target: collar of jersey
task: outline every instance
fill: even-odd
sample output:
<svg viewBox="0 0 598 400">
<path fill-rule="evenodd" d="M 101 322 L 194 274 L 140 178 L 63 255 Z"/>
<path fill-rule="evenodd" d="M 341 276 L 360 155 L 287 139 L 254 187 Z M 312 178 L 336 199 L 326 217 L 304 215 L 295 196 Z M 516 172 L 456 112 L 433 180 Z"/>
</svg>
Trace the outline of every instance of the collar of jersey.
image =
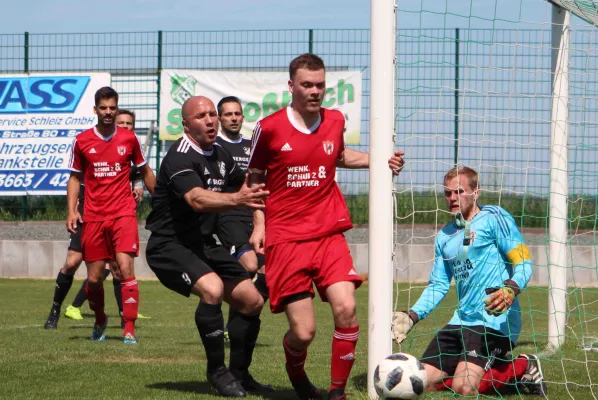
<svg viewBox="0 0 598 400">
<path fill-rule="evenodd" d="M 205 156 L 211 156 L 213 153 L 213 149 L 209 151 L 206 151 L 202 149 L 198 146 L 191 140 L 189 138 L 186 134 L 187 133 L 183 133 L 183 140 L 189 143 L 190 146 L 197 152 Z"/>
<path fill-rule="evenodd" d="M 100 138 L 105 141 L 108 141 L 112 139 L 117 132 L 118 127 L 115 126 L 114 132 L 109 136 L 107 137 L 104 136 L 98 132 L 97 127 L 94 126 L 94 133 Z"/>
<path fill-rule="evenodd" d="M 294 128 L 302 133 L 306 134 L 310 134 L 314 132 L 319 126 L 321 122 L 321 114 L 318 115 L 318 120 L 308 129 L 301 127 L 295 119 L 292 110 L 291 103 L 289 103 L 287 107 L 287 116 L 291 124 Z"/>
<path fill-rule="evenodd" d="M 238 140 L 233 140 L 229 138 L 225 135 L 221 133 L 220 133 L 217 135 L 225 141 L 231 143 L 240 143 L 243 141 L 243 137 L 241 134 Z"/>
</svg>

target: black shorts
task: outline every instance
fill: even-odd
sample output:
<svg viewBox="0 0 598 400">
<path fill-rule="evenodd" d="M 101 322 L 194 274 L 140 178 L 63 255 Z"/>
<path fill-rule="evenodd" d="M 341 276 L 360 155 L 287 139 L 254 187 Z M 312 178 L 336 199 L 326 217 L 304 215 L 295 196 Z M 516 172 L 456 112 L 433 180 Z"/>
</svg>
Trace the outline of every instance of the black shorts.
<svg viewBox="0 0 598 400">
<path fill-rule="evenodd" d="M 419 361 L 430 365 L 448 374 L 448 376 L 453 376 L 459 362 L 469 362 L 489 370 L 495 362 L 508 361 L 508 353 L 515 347 L 509 339 L 498 331 L 481 326 L 447 325 L 437 333 Z"/>
<path fill-rule="evenodd" d="M 230 251 L 230 253 L 237 261 L 246 251 L 253 251 L 253 247 L 248 243 L 253 230 L 253 222 L 230 218 L 219 218 L 217 225 L 217 235 L 220 241 L 225 248 Z M 258 254 L 258 268 L 263 266 L 265 263 L 265 259 L 263 255 Z"/>
<path fill-rule="evenodd" d="M 69 243 L 68 250 L 70 250 L 78 252 L 82 252 L 81 237 L 82 239 L 82 225 L 79 221 L 77 224 L 77 229 L 76 233 L 71 233 Z M 83 218 L 83 205 L 81 201 L 78 206 L 78 211 Z"/>
<path fill-rule="evenodd" d="M 185 296 L 189 297 L 193 286 L 197 280 L 207 273 L 214 272 L 223 280 L 241 280 L 250 278 L 248 273 L 230 254 L 223 246 L 219 246 L 214 242 L 203 242 L 198 238 L 184 242 L 175 237 L 163 237 L 151 235 L 146 250 L 146 259 L 149 266 L 163 285 L 172 290 Z"/>
</svg>

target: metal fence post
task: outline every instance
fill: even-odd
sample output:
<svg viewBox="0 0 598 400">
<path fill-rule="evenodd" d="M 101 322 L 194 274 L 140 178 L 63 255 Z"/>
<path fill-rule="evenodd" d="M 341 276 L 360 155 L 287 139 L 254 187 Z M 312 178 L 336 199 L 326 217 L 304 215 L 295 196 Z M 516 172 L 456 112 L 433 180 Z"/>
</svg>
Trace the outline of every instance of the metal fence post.
<svg viewBox="0 0 598 400">
<path fill-rule="evenodd" d="M 158 129 L 157 128 L 156 143 L 156 153 L 155 172 L 157 176 L 159 170 L 160 164 L 161 146 L 161 142 L 159 138 L 160 126 L 160 116 L 161 94 L 161 82 L 162 60 L 163 31 L 159 30 L 158 33 L 157 65 L 157 116 L 156 120 Z"/>
<path fill-rule="evenodd" d="M 454 83 L 455 87 L 454 92 L 454 164 L 456 167 L 458 162 L 459 140 L 459 28 L 455 28 L 455 74 Z"/>
<path fill-rule="evenodd" d="M 313 29 L 309 29 L 308 34 L 308 53 L 313 54 Z"/>
<path fill-rule="evenodd" d="M 24 64 L 23 69 L 25 74 L 29 73 L 29 32 L 24 32 Z M 26 193 L 22 198 L 21 203 L 21 217 L 22 221 L 26 221 L 28 212 L 28 197 Z"/>
</svg>

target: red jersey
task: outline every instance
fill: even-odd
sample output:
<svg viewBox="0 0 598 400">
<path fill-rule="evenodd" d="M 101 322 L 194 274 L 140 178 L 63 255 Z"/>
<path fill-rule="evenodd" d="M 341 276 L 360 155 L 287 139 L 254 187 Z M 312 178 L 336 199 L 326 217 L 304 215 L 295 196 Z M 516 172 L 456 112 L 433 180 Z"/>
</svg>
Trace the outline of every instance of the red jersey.
<svg viewBox="0 0 598 400">
<path fill-rule="evenodd" d="M 345 231 L 352 228 L 349 212 L 340 189 L 335 181 L 336 163 L 343 156 L 344 142 L 343 134 L 345 121 L 341 112 L 335 110 L 321 109 L 319 121 L 309 130 L 300 127 L 294 120 L 290 106 L 262 119 L 254 129 L 249 165 L 250 172 L 266 172 L 266 187 L 271 192 L 266 202 L 265 214 L 266 222 L 266 247 L 279 243 L 314 239 Z"/>
<path fill-rule="evenodd" d="M 79 133 L 74 139 L 69 164 L 70 171 L 82 172 L 85 185 L 84 222 L 102 221 L 124 216 L 136 216 L 136 203 L 132 194 L 130 179 L 131 162 L 140 167 L 146 163 L 139 140 L 133 132 L 123 128 L 117 127 L 111 136 L 105 137 L 98 133 L 95 127 Z"/>
</svg>

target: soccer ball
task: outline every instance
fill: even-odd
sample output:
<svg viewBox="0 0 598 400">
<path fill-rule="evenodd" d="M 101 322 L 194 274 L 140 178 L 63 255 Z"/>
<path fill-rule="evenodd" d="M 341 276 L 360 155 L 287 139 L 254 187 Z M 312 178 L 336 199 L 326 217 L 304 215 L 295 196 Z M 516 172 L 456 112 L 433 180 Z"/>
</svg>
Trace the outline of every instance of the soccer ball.
<svg viewBox="0 0 598 400">
<path fill-rule="evenodd" d="M 374 384 L 376 391 L 381 398 L 388 399 L 417 399 L 424 394 L 428 382 L 427 373 L 420 361 L 411 355 L 403 353 L 398 353 L 389 356 L 382 360 L 375 370 L 374 375 Z"/>
</svg>

